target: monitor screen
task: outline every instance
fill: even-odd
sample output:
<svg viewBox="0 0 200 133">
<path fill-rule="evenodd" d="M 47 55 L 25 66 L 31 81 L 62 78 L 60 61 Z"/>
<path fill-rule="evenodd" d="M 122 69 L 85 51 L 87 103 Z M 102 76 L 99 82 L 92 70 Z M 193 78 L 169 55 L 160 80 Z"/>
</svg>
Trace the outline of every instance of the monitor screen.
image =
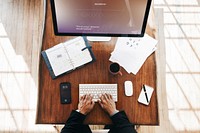
<svg viewBox="0 0 200 133">
<path fill-rule="evenodd" d="M 151 0 L 51 0 L 51 4 L 53 20 L 55 35 L 65 35 L 98 36 L 128 36 L 132 37 L 139 36 L 143 36 L 145 31 L 148 16 L 151 3 Z"/>
</svg>

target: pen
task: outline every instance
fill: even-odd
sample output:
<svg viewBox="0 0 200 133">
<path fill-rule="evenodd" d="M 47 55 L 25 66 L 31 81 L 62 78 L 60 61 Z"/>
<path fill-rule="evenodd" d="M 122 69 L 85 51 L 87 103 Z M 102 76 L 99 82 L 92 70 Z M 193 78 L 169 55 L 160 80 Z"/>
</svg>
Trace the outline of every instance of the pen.
<svg viewBox="0 0 200 133">
<path fill-rule="evenodd" d="M 86 49 L 91 48 L 91 46 L 87 46 L 80 51 L 84 51 Z"/>
<path fill-rule="evenodd" d="M 145 85 L 143 85 L 143 90 L 144 88 L 145 96 L 148 104 L 148 97 L 146 91 Z"/>
</svg>

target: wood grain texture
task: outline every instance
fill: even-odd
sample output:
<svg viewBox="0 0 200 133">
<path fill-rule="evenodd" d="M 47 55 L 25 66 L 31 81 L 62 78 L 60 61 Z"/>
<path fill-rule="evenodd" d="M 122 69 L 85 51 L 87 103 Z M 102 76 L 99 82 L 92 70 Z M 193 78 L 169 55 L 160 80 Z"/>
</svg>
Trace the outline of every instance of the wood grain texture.
<svg viewBox="0 0 200 133">
<path fill-rule="evenodd" d="M 73 73 L 66 74 L 54 80 L 52 80 L 44 60 L 40 56 L 39 73 L 39 91 L 37 117 L 36 123 L 40 124 L 49 123 L 64 123 L 69 116 L 72 110 L 77 109 L 78 99 L 78 85 L 81 83 L 118 83 L 118 96 L 117 109 L 122 110 L 126 112 L 129 119 L 132 123 L 143 125 L 159 125 L 158 110 L 157 94 L 156 83 L 156 68 L 155 53 L 150 56 L 144 64 L 136 76 L 128 73 L 123 69 L 122 70 L 123 76 L 115 76 L 111 75 L 108 71 L 110 53 L 113 51 L 117 38 L 112 38 L 112 40 L 108 42 L 90 42 L 93 51 L 96 58 L 96 61 L 72 72 Z M 47 0 L 46 17 L 45 27 L 44 31 L 43 40 L 41 51 L 49 48 L 59 43 L 74 38 L 67 36 L 55 36 L 54 34 L 52 21 L 50 4 L 50 0 Z M 84 123 L 89 124 L 106 124 L 111 123 L 109 116 L 103 111 L 97 103 L 96 103 L 94 108 L 90 114 L 87 117 Z M 66 105 L 60 104 L 59 84 L 66 81 L 71 83 L 72 88 L 72 104 Z M 138 99 L 143 83 L 153 87 L 155 89 L 149 106 L 142 105 L 137 102 L 137 97 Z M 130 80 L 133 82 L 134 92 L 132 97 L 126 97 L 124 93 L 124 89 L 123 85 L 126 80 Z M 149 28 L 149 34 L 152 35 Z"/>
</svg>

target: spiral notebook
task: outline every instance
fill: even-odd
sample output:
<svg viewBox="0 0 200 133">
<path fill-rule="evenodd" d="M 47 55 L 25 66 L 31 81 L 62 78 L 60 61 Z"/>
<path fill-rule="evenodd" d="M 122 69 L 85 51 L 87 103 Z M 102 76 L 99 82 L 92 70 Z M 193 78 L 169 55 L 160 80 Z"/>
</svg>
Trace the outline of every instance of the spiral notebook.
<svg viewBox="0 0 200 133">
<path fill-rule="evenodd" d="M 90 46 L 85 38 L 81 37 L 77 37 L 77 38 L 72 39 L 63 43 L 58 44 L 46 50 L 42 51 L 42 55 L 52 78 L 54 79 L 59 76 L 63 74 L 71 72 L 76 69 L 84 65 L 92 62 L 95 61 L 95 58 Z"/>
</svg>

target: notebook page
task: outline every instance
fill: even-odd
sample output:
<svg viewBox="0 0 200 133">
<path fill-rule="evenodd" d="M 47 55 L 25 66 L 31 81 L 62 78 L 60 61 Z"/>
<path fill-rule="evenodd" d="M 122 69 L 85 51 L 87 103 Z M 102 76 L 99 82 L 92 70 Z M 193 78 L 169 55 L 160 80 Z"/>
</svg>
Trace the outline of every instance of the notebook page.
<svg viewBox="0 0 200 133">
<path fill-rule="evenodd" d="M 144 90 L 142 87 L 141 90 L 138 100 L 138 102 L 139 102 L 146 105 L 149 105 L 153 91 L 154 89 L 151 87 L 147 85 L 145 85 L 147 95 L 148 99 L 149 102 L 147 102 Z"/>
<path fill-rule="evenodd" d="M 72 69 L 73 69 L 73 67 L 69 58 L 67 54 L 63 44 L 61 43 L 57 45 L 49 49 L 48 49 L 45 51 L 46 53 L 52 68 L 55 75 L 56 76 L 57 76 L 63 73 Z"/>
<path fill-rule="evenodd" d="M 82 49 L 86 47 L 84 39 L 82 37 L 78 37 L 69 41 L 64 44 L 70 58 L 74 68 L 81 66 L 93 60 L 92 59 L 92 58 L 88 49 L 86 49 L 82 51 Z"/>
</svg>

